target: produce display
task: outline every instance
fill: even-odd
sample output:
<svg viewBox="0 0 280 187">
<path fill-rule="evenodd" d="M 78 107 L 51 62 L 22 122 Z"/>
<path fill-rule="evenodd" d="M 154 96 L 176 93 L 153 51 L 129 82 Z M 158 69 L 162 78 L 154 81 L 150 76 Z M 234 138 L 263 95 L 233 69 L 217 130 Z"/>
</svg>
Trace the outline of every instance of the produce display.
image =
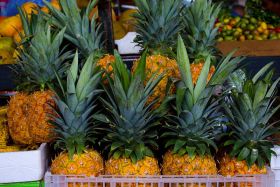
<svg viewBox="0 0 280 187">
<path fill-rule="evenodd" d="M 218 42 L 219 41 L 229 41 L 236 40 L 240 41 L 251 40 L 273 40 L 280 39 L 280 27 L 269 24 L 267 22 L 259 20 L 251 16 L 247 15 L 243 16 L 245 17 L 233 17 L 227 16 L 223 17 L 217 21 L 215 25 L 219 30 Z"/>
<path fill-rule="evenodd" d="M 126 176 L 146 176 L 169 175 L 188 176 L 207 175 L 220 175 L 228 177 L 237 175 L 268 174 L 269 161 L 274 153 L 272 148 L 278 143 L 271 137 L 279 133 L 279 126 L 270 120 L 280 107 L 275 101 L 276 91 L 280 78 L 273 79 L 274 71 L 271 62 L 254 75 L 247 75 L 239 66 L 244 57 L 234 57 L 234 51 L 223 56 L 216 47 L 216 42 L 224 40 L 273 39 L 272 31 L 278 37 L 276 28 L 252 17 L 217 19 L 222 7 L 206 0 L 197 0 L 188 7 L 183 6 L 181 0 L 134 0 L 138 9 L 126 11 L 116 23 L 128 31 L 135 29 L 137 36 L 134 40 L 143 50 L 130 70 L 117 51 L 113 55 L 106 52 L 103 38 L 104 30 L 98 19 L 93 19 L 92 15 L 97 11 L 97 0 L 87 2 L 68 0 L 59 1 L 43 1 L 45 5 L 41 10 L 32 8 L 39 7 L 33 3 L 25 3 L 19 10 L 19 14 L 12 18 L 5 18 L 0 24 L 4 24 L 6 19 L 14 19 L 13 23 L 20 25 L 18 43 L 14 44 L 11 26 L 9 36 L 0 30 L 0 52 L 2 52 L 2 61 L 9 61 L 16 46 L 17 64 L 14 68 L 18 85 L 16 94 L 10 98 L 8 105 L 0 108 L 0 153 L 33 149 L 46 142 L 54 149 L 48 157 L 51 158 L 50 169 L 51 175 L 61 175 L 95 177 L 103 175 Z M 253 186 L 251 181 L 247 183 L 225 183 L 215 186 Z M 82 180 L 79 184 L 70 181 L 69 186 L 76 186 L 90 185 Z M 190 186 L 209 186 L 204 183 L 195 182 Z"/>
</svg>

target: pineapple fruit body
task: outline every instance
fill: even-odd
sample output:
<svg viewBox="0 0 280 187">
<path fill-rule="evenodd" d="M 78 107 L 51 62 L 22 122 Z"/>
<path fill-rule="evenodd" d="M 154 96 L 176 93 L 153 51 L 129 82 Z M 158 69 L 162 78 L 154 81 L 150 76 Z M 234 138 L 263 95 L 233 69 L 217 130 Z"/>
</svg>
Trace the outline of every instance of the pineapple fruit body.
<svg viewBox="0 0 280 187">
<path fill-rule="evenodd" d="M 204 65 L 204 62 L 199 62 L 201 63 L 193 63 L 190 65 L 192 77 L 193 84 L 197 84 L 196 83 L 200 75 Z M 215 66 L 211 66 L 211 67 L 208 74 L 207 81 L 208 82 L 211 78 L 215 71 Z"/>
<path fill-rule="evenodd" d="M 180 78 L 180 74 L 178 68 L 176 60 L 168 58 L 168 57 L 161 55 L 150 55 L 152 56 L 147 56 L 146 61 L 146 82 L 151 79 L 152 76 L 157 75 L 164 73 L 164 76 L 160 83 L 157 86 L 154 91 L 150 96 L 148 100 L 148 103 L 150 103 L 156 99 L 157 98 L 159 98 L 161 102 L 162 101 L 166 94 L 166 86 L 169 80 L 167 79 L 171 78 L 178 79 Z M 132 68 L 132 71 L 134 71 L 138 65 L 139 61 L 139 60 L 134 63 L 134 64 Z M 172 87 L 170 89 L 173 94 L 175 92 L 175 88 L 173 84 L 172 83 Z M 159 106 L 160 103 L 159 103 L 154 107 Z"/>
<path fill-rule="evenodd" d="M 43 92 L 39 91 L 29 95 L 23 93 L 19 93 L 12 97 L 9 103 L 8 111 L 7 116 L 8 114 L 8 125 L 10 134 L 14 142 L 18 144 L 27 145 L 39 143 L 50 142 L 53 138 L 53 129 L 52 125 L 48 122 L 49 120 L 48 114 L 51 110 L 51 106 L 55 106 L 52 98 L 53 94 L 51 91 L 45 91 Z"/>
<path fill-rule="evenodd" d="M 224 176 L 229 176 L 242 175 L 246 175 L 263 174 L 267 174 L 267 170 L 266 167 L 260 168 L 255 164 L 254 164 L 250 167 L 249 168 L 245 160 L 239 161 L 238 162 L 237 158 L 230 158 L 230 156 L 229 155 L 225 155 L 220 161 L 220 173 Z"/>
<path fill-rule="evenodd" d="M 140 160 L 135 163 L 132 163 L 131 159 L 127 158 L 121 158 L 117 159 L 111 158 L 106 162 L 105 167 L 105 174 L 108 175 L 118 175 L 125 176 L 134 175 L 138 176 L 151 175 L 159 175 L 160 173 L 160 168 L 159 168 L 157 159 L 156 159 L 152 157 L 147 157 L 147 155 L 144 159 Z"/>
<path fill-rule="evenodd" d="M 97 65 L 101 67 L 101 69 L 105 70 L 107 73 L 111 74 L 113 70 L 112 63 L 114 63 L 115 59 L 116 58 L 112 55 L 106 54 L 108 55 L 106 55 L 100 59 L 97 63 Z"/>
<path fill-rule="evenodd" d="M 102 175 L 104 172 L 103 159 L 99 153 L 97 151 L 93 150 L 86 150 L 85 152 L 79 155 L 78 154 L 74 154 L 72 159 L 68 157 L 70 155 L 66 152 L 60 153 L 52 162 L 51 168 L 51 172 L 52 174 L 65 175 L 78 175 L 95 176 Z"/>
<path fill-rule="evenodd" d="M 164 155 L 163 160 L 163 169 L 162 171 L 164 175 L 217 175 L 217 170 L 216 163 L 213 157 L 208 155 L 202 156 L 197 155 L 193 158 L 186 154 L 182 156 L 178 155 L 179 154 L 174 154 L 170 151 L 169 151 Z"/>
</svg>

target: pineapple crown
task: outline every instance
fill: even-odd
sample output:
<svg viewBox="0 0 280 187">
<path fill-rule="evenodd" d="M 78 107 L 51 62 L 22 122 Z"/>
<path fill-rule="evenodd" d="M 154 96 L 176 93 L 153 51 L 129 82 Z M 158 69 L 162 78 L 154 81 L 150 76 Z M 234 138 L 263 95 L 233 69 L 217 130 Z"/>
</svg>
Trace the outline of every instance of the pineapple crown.
<svg viewBox="0 0 280 187">
<path fill-rule="evenodd" d="M 37 23 L 42 21 L 41 17 L 39 17 L 43 15 L 39 14 L 34 14 L 34 12 L 33 12 L 30 14 L 28 14 L 22 10 L 23 9 L 19 7 L 17 8 L 19 13 L 23 29 L 24 30 L 24 34 L 23 35 L 20 31 L 19 33 L 21 38 L 21 42 L 17 45 L 20 45 L 26 43 L 27 43 L 28 46 L 28 43 L 35 34 L 36 36 L 36 30 L 38 25 Z"/>
<path fill-rule="evenodd" d="M 86 58 L 92 53 L 96 54 L 102 50 L 104 45 L 104 41 L 102 41 L 103 31 L 102 33 L 100 25 L 96 24 L 95 19 L 90 20 L 89 17 L 90 12 L 96 4 L 97 0 L 92 0 L 84 11 L 79 9 L 76 1 L 70 0 L 64 0 L 59 1 L 62 10 L 58 10 L 45 0 L 43 1 L 46 5 L 50 11 L 51 15 L 46 13 L 44 13 L 46 17 L 50 19 L 52 24 L 59 29 L 66 27 L 65 34 L 65 38 L 78 48 L 82 55 Z"/>
<path fill-rule="evenodd" d="M 72 64 L 69 70 L 67 75 L 67 79 L 66 88 L 61 85 L 61 91 L 64 95 L 55 97 L 56 107 L 56 113 L 52 115 L 52 122 L 58 135 L 58 139 L 56 142 L 56 148 L 67 150 L 71 159 L 75 153 L 79 154 L 83 152 L 89 144 L 89 142 L 95 143 L 96 137 L 95 124 L 92 120 L 92 114 L 95 107 L 95 102 L 102 90 L 97 89 L 102 77 L 100 72 L 95 72 L 96 60 L 93 54 L 89 56 L 79 74 L 78 63 L 78 54 L 76 53 Z"/>
<path fill-rule="evenodd" d="M 231 53 L 224 59 L 220 62 L 214 74 L 207 84 L 207 78 L 209 71 L 211 62 L 209 57 L 207 58 L 197 82 L 195 86 L 193 83 L 191 74 L 190 63 L 185 45 L 180 35 L 178 39 L 177 60 L 181 76 L 181 80 L 178 84 L 174 104 L 177 115 L 167 115 L 167 123 L 165 127 L 166 131 L 162 134 L 162 138 L 167 139 L 165 146 L 167 148 L 172 148 L 174 153 L 181 155 L 187 154 L 194 158 L 197 154 L 200 155 L 211 154 L 210 146 L 216 149 L 218 148 L 213 140 L 215 138 L 218 119 L 219 116 L 213 114 L 219 109 L 219 103 L 222 98 L 217 99 L 212 96 L 216 85 L 222 84 L 226 79 L 235 69 L 237 65 L 242 59 L 240 58 L 235 58 L 231 59 L 233 53 Z"/>
<path fill-rule="evenodd" d="M 218 28 L 214 27 L 216 21 L 219 13 L 221 9 L 221 5 L 216 5 L 211 2 L 211 0 L 195 0 L 190 7 L 186 7 L 183 12 L 183 26 L 184 24 L 183 37 L 187 45 L 187 49 L 190 57 L 192 61 L 195 60 L 197 61 L 204 60 L 210 55 L 211 59 L 215 59 L 219 52 L 216 47 L 216 39 L 218 32 Z"/>
<path fill-rule="evenodd" d="M 142 56 L 134 74 L 130 72 L 122 61 L 120 56 L 115 51 L 115 62 L 113 65 L 113 78 L 107 75 L 109 86 L 104 88 L 108 99 L 101 99 L 107 111 L 107 113 L 100 115 L 99 119 L 110 126 L 107 128 L 108 134 L 103 138 L 103 143 L 107 145 L 105 149 L 109 151 L 109 157 L 112 157 L 116 159 L 121 157 L 128 158 L 134 163 L 142 159 L 146 156 L 153 156 L 153 149 L 158 147 L 156 140 L 158 136 L 155 128 L 160 124 L 160 119 L 165 113 L 166 109 L 164 105 L 162 105 L 156 110 L 152 110 L 153 106 L 160 101 L 157 99 L 150 103 L 147 103 L 147 100 L 164 75 L 154 76 L 144 86 L 145 74 L 146 52 Z"/>
<path fill-rule="evenodd" d="M 134 0 L 138 8 L 138 13 L 134 16 L 137 21 L 136 28 L 137 36 L 134 41 L 141 47 L 145 49 L 148 48 L 156 51 L 157 52 L 170 53 L 175 44 L 174 40 L 175 41 L 178 33 L 181 29 L 181 20 L 180 15 L 183 5 L 181 0 Z"/>
<path fill-rule="evenodd" d="M 272 154 L 276 153 L 270 149 L 274 147 L 275 139 L 268 140 L 269 137 L 275 134 L 279 133 L 279 127 L 275 125 L 279 122 L 270 123 L 269 120 L 276 112 L 280 107 L 280 105 L 274 105 L 276 99 L 274 97 L 280 78 L 272 82 L 273 70 L 270 70 L 272 63 L 270 63 L 265 66 L 251 79 L 247 79 L 241 83 L 241 86 L 233 88 L 233 89 L 229 94 L 230 102 L 224 104 L 226 115 L 230 121 L 229 132 L 227 135 L 228 140 L 224 144 L 224 146 L 233 146 L 230 152 L 230 156 L 235 157 L 239 160 L 246 160 L 248 166 L 252 166 L 256 162 L 261 169 L 267 161 L 270 161 Z"/>
<path fill-rule="evenodd" d="M 43 90 L 47 86 L 52 89 L 56 76 L 61 76 L 66 71 L 67 67 L 67 63 L 65 63 L 71 56 L 71 52 L 65 50 L 65 48 L 60 49 L 64 34 L 65 28 L 57 33 L 52 32 L 50 24 L 44 20 L 39 16 L 35 19 L 34 17 L 34 24 L 32 29 L 35 29 L 29 34 L 33 34 L 31 38 L 25 42 L 22 49 L 19 49 L 19 58 L 18 67 L 15 68 L 20 77 L 24 77 L 24 81 L 20 80 L 20 87 L 27 88 L 32 90 L 39 89 Z"/>
</svg>

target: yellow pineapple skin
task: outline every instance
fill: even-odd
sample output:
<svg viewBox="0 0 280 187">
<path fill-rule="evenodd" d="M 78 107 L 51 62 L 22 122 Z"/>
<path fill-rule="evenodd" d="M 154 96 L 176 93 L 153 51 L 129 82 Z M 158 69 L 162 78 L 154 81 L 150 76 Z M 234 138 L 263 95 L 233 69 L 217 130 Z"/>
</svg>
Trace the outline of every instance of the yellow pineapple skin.
<svg viewBox="0 0 280 187">
<path fill-rule="evenodd" d="M 52 108 L 50 105 L 54 106 L 54 101 L 51 96 L 55 95 L 50 91 L 39 91 L 29 95 L 23 93 L 19 93 L 11 97 L 9 104 L 7 115 L 8 117 L 8 126 L 11 137 L 16 144 L 25 145 L 30 145 L 38 143 L 50 142 L 54 139 L 53 126 L 48 122 L 50 118 L 49 117 L 50 112 L 51 114 Z"/>
<path fill-rule="evenodd" d="M 113 72 L 112 62 L 113 64 L 115 61 L 115 57 L 113 55 L 109 55 L 107 54 L 98 61 L 97 65 L 101 67 L 101 69 L 105 70 L 106 72 L 110 74 L 111 73 Z"/>
<path fill-rule="evenodd" d="M 54 138 L 54 127 L 49 122 L 50 118 L 49 116 L 52 112 L 53 108 L 51 108 L 55 106 L 55 103 L 53 99 L 54 93 L 51 91 L 38 91 L 33 93 L 33 94 L 29 96 L 29 99 L 27 111 L 29 125 L 29 129 L 31 136 L 32 134 L 33 142 L 36 143 L 51 142 Z"/>
<path fill-rule="evenodd" d="M 166 91 L 166 87 L 168 80 L 168 78 L 180 79 L 180 75 L 178 66 L 176 60 L 168 58 L 168 57 L 161 55 L 150 55 L 152 56 L 147 56 L 146 61 L 146 83 L 154 74 L 159 75 L 163 73 L 164 73 L 164 77 L 159 83 L 155 89 L 153 94 L 148 98 L 148 103 L 152 102 L 153 101 L 157 98 L 159 98 L 161 102 L 164 99 Z M 134 64 L 132 68 L 133 73 L 134 72 L 139 62 L 139 60 L 137 60 Z M 171 93 L 175 93 L 175 87 L 173 84 L 171 88 Z M 156 108 L 159 104 L 155 106 Z"/>
<path fill-rule="evenodd" d="M 217 170 L 216 163 L 213 157 L 206 155 L 203 157 L 197 155 L 194 159 L 193 159 L 186 154 L 182 156 L 177 155 L 179 154 L 174 154 L 170 151 L 167 151 L 163 157 L 163 164 L 162 173 L 165 175 L 217 175 Z"/>
<path fill-rule="evenodd" d="M 7 123 L 7 108 L 5 105 L 4 107 L 0 107 L 0 146 L 6 146 L 8 141 L 9 135 Z"/>
<path fill-rule="evenodd" d="M 239 161 L 235 158 L 230 158 L 230 156 L 226 154 L 226 155 L 223 156 L 220 161 L 220 171 L 219 171 L 221 175 L 225 176 L 244 175 L 264 174 L 267 174 L 267 171 L 266 167 L 260 168 L 255 164 L 253 165 L 249 168 L 247 165 L 246 161 Z"/>
<path fill-rule="evenodd" d="M 134 164 L 129 158 L 121 158 L 117 159 L 111 158 L 105 163 L 105 174 L 108 175 L 116 175 L 123 176 L 134 175 L 138 176 L 153 175 L 159 175 L 160 173 L 160 168 L 159 168 L 157 159 L 156 159 L 152 157 L 146 157 L 143 159 L 138 161 Z"/>
<path fill-rule="evenodd" d="M 205 63 L 199 62 L 201 63 L 192 63 L 191 66 L 192 80 L 193 84 L 196 84 L 197 81 L 203 68 L 204 64 Z M 211 78 L 213 75 L 215 71 L 215 67 L 213 66 L 211 66 L 208 74 L 207 81 L 208 82 Z"/>
<path fill-rule="evenodd" d="M 21 150 L 21 147 L 17 145 L 13 145 L 9 146 L 0 146 L 0 153 L 12 152 L 16 152 Z"/>
<path fill-rule="evenodd" d="M 255 164 L 253 165 L 249 168 L 245 160 L 241 161 L 238 161 L 237 158 L 232 158 L 228 155 L 226 154 L 220 159 L 219 164 L 219 173 L 224 176 L 246 175 L 265 174 L 267 174 L 267 170 L 266 167 L 260 168 Z M 242 182 L 239 184 L 235 183 L 226 185 L 226 187 L 251 187 L 254 185 L 251 183 L 242 183 Z M 222 187 L 225 185 L 219 185 Z"/>
<path fill-rule="evenodd" d="M 12 96 L 9 102 L 7 114 L 8 120 L 8 126 L 10 135 L 14 142 L 14 143 L 19 144 L 25 144 L 27 145 L 32 144 L 33 140 L 30 134 L 29 123 L 27 117 L 27 111 L 28 95 L 24 93 L 17 93 L 16 95 Z"/>
<path fill-rule="evenodd" d="M 170 151 L 168 151 L 164 154 L 163 159 L 162 171 L 163 175 L 213 175 L 217 175 L 217 170 L 216 163 L 213 157 L 209 156 L 206 156 L 202 157 L 197 155 L 194 159 L 193 159 L 186 154 L 182 156 L 178 155 L 179 154 L 174 154 Z M 189 183 L 185 184 L 179 184 L 178 186 L 181 187 L 206 187 L 205 183 Z M 171 184 L 172 187 L 177 187 L 177 185 L 178 184 Z M 212 184 L 211 187 L 217 187 L 217 184 Z"/>
<path fill-rule="evenodd" d="M 89 177 L 90 176 L 98 176 L 104 174 L 104 166 L 103 159 L 100 154 L 96 151 L 90 149 L 79 155 L 75 153 L 72 159 L 69 158 L 69 154 L 67 152 L 63 152 L 58 155 L 52 162 L 51 167 L 51 173 L 57 175 L 85 175 Z"/>
</svg>

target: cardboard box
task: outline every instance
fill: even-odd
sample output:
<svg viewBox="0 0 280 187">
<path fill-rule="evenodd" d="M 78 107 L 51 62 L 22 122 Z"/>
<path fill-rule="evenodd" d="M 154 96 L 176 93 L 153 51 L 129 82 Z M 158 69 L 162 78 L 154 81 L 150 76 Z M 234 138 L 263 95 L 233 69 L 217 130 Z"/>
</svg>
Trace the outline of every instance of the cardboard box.
<svg viewBox="0 0 280 187">
<path fill-rule="evenodd" d="M 234 56 L 260 56 L 258 57 L 265 56 L 280 56 L 280 40 L 264 40 L 262 41 L 252 40 L 242 42 L 238 41 L 227 41 L 219 42 L 217 45 L 218 49 L 222 52 L 223 55 L 229 54 L 228 53 L 235 49 L 238 49 Z"/>
</svg>

